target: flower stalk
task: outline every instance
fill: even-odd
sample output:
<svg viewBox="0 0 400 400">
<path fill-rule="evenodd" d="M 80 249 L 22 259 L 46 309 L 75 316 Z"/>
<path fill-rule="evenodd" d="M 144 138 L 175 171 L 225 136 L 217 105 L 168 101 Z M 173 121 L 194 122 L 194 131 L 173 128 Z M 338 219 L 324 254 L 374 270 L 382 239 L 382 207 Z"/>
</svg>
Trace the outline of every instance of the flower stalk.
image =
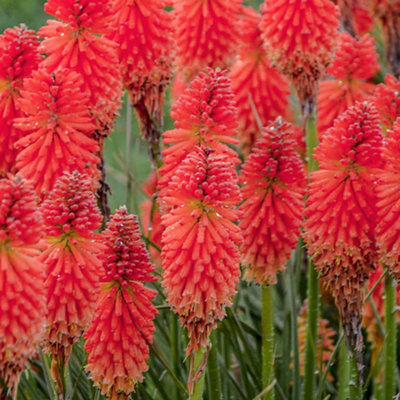
<svg viewBox="0 0 400 400">
<path fill-rule="evenodd" d="M 384 400 L 391 400 L 395 394 L 396 388 L 395 376 L 396 366 L 396 314 L 395 310 L 396 304 L 396 290 L 393 284 L 393 279 L 391 275 L 387 274 L 385 281 L 385 330 L 384 353 Z"/>
<path fill-rule="evenodd" d="M 269 387 L 274 378 L 274 349 L 275 345 L 274 340 L 274 324 L 273 301 L 273 285 L 263 285 L 261 289 L 262 293 L 262 378 L 263 388 Z M 264 395 L 263 400 L 274 400 L 274 391 L 270 390 Z"/>
</svg>

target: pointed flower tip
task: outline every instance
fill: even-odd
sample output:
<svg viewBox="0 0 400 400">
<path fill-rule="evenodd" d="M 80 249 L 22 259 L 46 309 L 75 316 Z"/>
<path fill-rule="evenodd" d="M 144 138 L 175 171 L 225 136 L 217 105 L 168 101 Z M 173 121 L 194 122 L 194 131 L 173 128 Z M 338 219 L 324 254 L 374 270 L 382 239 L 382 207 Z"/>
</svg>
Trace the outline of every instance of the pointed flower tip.
<svg viewBox="0 0 400 400">
<path fill-rule="evenodd" d="M 164 164 L 160 169 L 161 177 L 157 185 L 161 191 L 159 197 L 163 197 L 163 191 L 167 186 L 179 164 L 195 146 L 201 144 L 220 153 L 228 154 L 233 162 L 240 164 L 236 151 L 231 148 L 226 144 L 239 144 L 235 136 L 237 132 L 237 113 L 229 80 L 226 76 L 226 71 L 208 68 L 197 76 L 172 107 L 171 117 L 175 120 L 175 129 L 164 132 L 163 137 L 164 145 L 171 145 L 163 150 Z"/>
</svg>

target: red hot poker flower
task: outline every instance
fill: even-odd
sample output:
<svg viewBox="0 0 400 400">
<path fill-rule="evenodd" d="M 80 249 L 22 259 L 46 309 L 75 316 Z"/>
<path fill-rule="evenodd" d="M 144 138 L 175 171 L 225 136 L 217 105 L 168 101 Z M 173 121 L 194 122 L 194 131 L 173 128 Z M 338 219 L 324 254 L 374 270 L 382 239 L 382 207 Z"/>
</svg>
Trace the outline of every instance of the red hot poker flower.
<svg viewBox="0 0 400 400">
<path fill-rule="evenodd" d="M 112 24 L 114 29 L 107 37 L 118 44 L 117 51 L 124 85 L 130 96 L 131 104 L 135 109 L 139 118 L 141 132 L 144 138 L 149 144 L 150 155 L 153 161 L 157 166 L 160 153 L 160 132 L 157 126 L 162 126 L 163 116 L 164 93 L 172 73 L 172 28 L 171 13 L 164 10 L 165 0 L 114 0 L 113 5 L 114 18 Z"/>
<path fill-rule="evenodd" d="M 227 154 L 234 163 L 240 163 L 236 151 L 232 150 L 227 144 L 239 144 L 235 136 L 237 132 L 237 125 L 236 110 L 230 85 L 230 81 L 225 75 L 225 71 L 213 70 L 209 68 L 193 80 L 191 86 L 186 90 L 172 107 L 171 117 L 175 120 L 175 129 L 163 133 L 163 143 L 170 146 L 163 150 L 164 164 L 160 169 L 161 177 L 158 184 L 161 191 L 159 197 L 163 198 L 163 192 L 174 175 L 176 169 L 184 159 L 196 146 L 201 144 L 214 150 L 219 153 Z"/>
<path fill-rule="evenodd" d="M 253 148 L 252 152 L 242 167 L 241 181 L 244 185 L 242 189 L 242 195 L 245 201 L 240 207 L 243 217 L 239 225 L 243 232 L 244 242 L 241 248 L 242 258 L 242 265 L 246 266 L 245 278 L 263 284 L 275 284 L 278 270 L 283 270 L 293 248 L 295 248 L 300 234 L 300 228 L 303 218 L 305 189 L 306 185 L 305 167 L 296 150 L 297 144 L 293 138 L 294 133 L 290 124 L 282 123 L 281 119 L 277 119 L 265 129 Z"/>
<path fill-rule="evenodd" d="M 320 163 L 320 170 L 312 173 L 306 210 L 305 237 L 309 252 L 323 280 L 331 288 L 339 310 L 343 326 L 350 345 L 358 348 L 360 344 L 361 307 L 363 295 L 363 284 L 371 272 L 376 258 L 374 231 L 376 223 L 376 197 L 374 190 L 377 169 L 382 167 L 381 151 L 382 137 L 379 127 L 378 115 L 374 107 L 365 103 L 358 103 L 335 120 L 334 125 L 323 137 L 321 144 L 315 149 L 315 159 Z"/>
<path fill-rule="evenodd" d="M 247 154 L 261 133 L 258 123 L 264 126 L 270 121 L 279 116 L 287 116 L 288 98 L 290 92 L 288 82 L 279 70 L 271 66 L 261 38 L 261 32 L 258 26 L 261 17 L 252 7 L 247 7 L 242 9 L 244 14 L 240 20 L 239 29 L 241 33 L 241 43 L 238 60 L 234 64 L 229 75 L 239 114 L 239 133 L 242 147 Z M 257 114 L 260 120 L 257 122 Z"/>
<path fill-rule="evenodd" d="M 400 115 L 400 82 L 396 78 L 389 74 L 385 75 L 385 83 L 377 85 L 375 89 L 374 95 L 372 100 L 378 111 L 379 116 L 382 127 L 384 131 L 387 129 L 392 129 L 393 125 L 396 120 Z"/>
<path fill-rule="evenodd" d="M 185 159 L 176 171 L 169 185 L 165 201 L 172 208 L 169 213 L 162 216 L 162 221 L 165 227 L 162 238 L 163 286 L 168 297 L 168 301 L 174 311 L 179 314 L 182 325 L 187 326 L 189 337 L 187 354 L 206 346 L 211 331 L 225 315 L 225 307 L 230 305 L 231 298 L 235 293 L 240 273 L 240 254 L 237 246 L 241 244 L 242 238 L 239 227 L 233 223 L 239 218 L 239 211 L 235 208 L 240 202 L 241 198 L 234 166 L 226 154 L 220 154 L 210 149 L 198 146 Z"/>
<path fill-rule="evenodd" d="M 101 266 L 99 255 L 103 248 L 98 242 L 98 235 L 92 232 L 101 226 L 102 217 L 98 209 L 95 196 L 91 189 L 91 181 L 85 176 L 76 172 L 72 173 L 64 173 L 57 181 L 54 188 L 47 199 L 43 203 L 41 208 L 45 219 L 45 226 L 47 238 L 47 249 L 39 256 L 46 268 L 46 275 L 45 286 L 47 301 L 47 322 L 46 347 L 56 356 L 68 358 L 72 344 L 78 340 L 92 317 L 98 293 L 98 283 Z"/>
<path fill-rule="evenodd" d="M 261 23 L 261 28 L 263 32 L 263 37 L 269 48 L 274 61 L 284 73 L 290 77 L 298 94 L 303 112 L 306 106 L 311 106 L 315 99 L 318 80 L 333 56 L 332 52 L 337 39 L 338 17 L 338 8 L 329 0 L 264 0 L 263 15 Z"/>
<path fill-rule="evenodd" d="M 86 169 L 91 176 L 96 176 L 99 161 L 95 153 L 98 149 L 96 142 L 91 136 L 95 127 L 91 121 L 87 107 L 87 92 L 81 92 L 82 79 L 78 73 L 64 69 L 52 74 L 43 69 L 33 72 L 32 78 L 26 80 L 17 105 L 26 116 L 15 119 L 15 126 L 26 134 L 15 144 L 19 151 L 17 158 L 17 166 L 23 176 L 32 181 L 38 194 L 46 195 L 53 187 L 56 181 L 64 171 L 71 172 L 75 170 L 82 172 Z"/>
<path fill-rule="evenodd" d="M 400 197 L 398 191 L 400 180 L 400 169 L 398 160 L 400 155 L 400 118 L 398 118 L 395 123 L 392 130 L 387 130 L 381 157 L 385 160 L 385 167 L 378 176 L 377 197 L 378 197 L 377 212 L 379 222 L 376 229 L 377 245 L 383 262 L 397 281 L 400 281 L 400 230 L 397 222 L 400 216 L 399 208 L 400 202 Z"/>
<path fill-rule="evenodd" d="M 96 307 L 95 315 L 85 336 L 86 341 L 85 348 L 89 355 L 87 369 L 95 383 L 110 400 L 115 400 L 127 397 L 133 392 L 135 383 L 143 379 L 142 373 L 147 369 L 146 362 L 149 356 L 149 346 L 152 342 L 152 336 L 155 329 L 153 320 L 157 312 L 151 301 L 156 292 L 140 283 L 156 280 L 151 274 L 155 268 L 149 261 L 149 256 L 140 238 L 140 234 L 136 217 L 128 214 L 124 206 L 115 212 L 102 235 L 106 248 L 103 258 L 103 266 L 101 294 Z"/>
<path fill-rule="evenodd" d="M 29 76 L 37 68 L 41 58 L 37 50 L 39 43 L 33 31 L 29 30 L 23 25 L 8 29 L 0 37 L 0 154 L 2 155 L 0 159 L 0 176 L 4 175 L 8 172 L 15 172 L 15 165 L 16 151 L 13 144 L 20 138 L 20 133 L 13 126 L 13 122 L 14 118 L 21 115 L 17 107 L 16 103 L 25 78 Z"/>
<path fill-rule="evenodd" d="M 23 178 L 10 176 L 6 179 L 0 179 L 0 296 L 1 300 L 0 315 L 0 377 L 11 387 L 15 389 L 19 374 L 26 366 L 28 358 L 34 355 L 44 329 L 45 301 L 43 286 L 44 278 L 44 267 L 37 259 L 41 247 L 39 241 L 42 236 L 42 218 L 38 208 L 33 188 Z"/>
<path fill-rule="evenodd" d="M 326 71 L 336 79 L 331 80 L 327 80 L 320 83 L 317 101 L 318 115 L 317 127 L 320 135 L 327 129 L 333 125 L 333 121 L 348 108 L 357 102 L 367 100 L 374 91 L 375 86 L 365 80 L 372 78 L 379 69 L 378 60 L 374 45 L 374 39 L 367 34 L 357 40 L 346 32 L 341 35 L 339 46 L 335 53 L 335 60 L 330 67 Z"/>
<path fill-rule="evenodd" d="M 230 66 L 234 58 L 239 34 L 237 27 L 241 5 L 241 0 L 173 0 L 173 12 L 175 31 L 175 38 L 177 46 L 176 55 L 176 62 L 178 67 L 189 81 L 203 69 L 206 67 L 218 68 L 225 68 Z"/>
<path fill-rule="evenodd" d="M 98 130 L 102 133 L 107 133 L 112 129 L 113 121 L 117 114 L 122 94 L 122 85 L 115 43 L 101 36 L 112 31 L 111 18 L 113 17 L 110 0 L 48 0 L 44 10 L 62 21 L 47 20 L 47 25 L 38 30 L 38 35 L 44 38 L 39 50 L 49 56 L 41 63 L 50 72 L 65 68 L 75 71 L 82 75 L 83 80 L 81 84 L 82 90 L 89 93 L 89 104 L 92 116 Z"/>
</svg>

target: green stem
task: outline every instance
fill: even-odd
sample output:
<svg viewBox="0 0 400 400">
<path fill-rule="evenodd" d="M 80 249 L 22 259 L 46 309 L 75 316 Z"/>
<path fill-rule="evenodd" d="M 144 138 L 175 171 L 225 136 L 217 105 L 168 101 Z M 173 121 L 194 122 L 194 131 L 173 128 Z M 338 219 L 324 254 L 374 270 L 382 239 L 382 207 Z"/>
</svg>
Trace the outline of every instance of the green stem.
<svg viewBox="0 0 400 400">
<path fill-rule="evenodd" d="M 274 362 L 274 323 L 273 300 L 273 286 L 269 285 L 263 285 L 261 289 L 262 293 L 262 378 L 263 388 L 269 387 L 274 378 L 274 372 L 273 368 Z M 274 390 L 270 390 L 263 398 L 263 400 L 270 400 L 274 399 Z"/>
<path fill-rule="evenodd" d="M 385 279 L 385 331 L 386 335 L 384 343 L 384 400 L 391 400 L 395 394 L 396 388 L 395 374 L 396 364 L 396 315 L 395 311 L 396 303 L 396 291 L 393 282 L 393 278 L 388 274 Z"/>
<path fill-rule="evenodd" d="M 170 341 L 172 360 L 172 367 L 174 372 L 176 376 L 179 376 L 179 358 L 178 329 L 178 319 L 176 313 L 170 313 L 171 321 Z M 172 392 L 174 399 L 178 398 L 178 391 L 177 387 L 173 384 Z"/>
<path fill-rule="evenodd" d="M 346 346 L 343 340 L 340 345 L 339 361 L 338 376 L 338 392 L 337 399 L 348 399 L 349 395 L 350 368 L 349 359 Z"/>
<path fill-rule="evenodd" d="M 312 399 L 314 395 L 315 385 L 315 365 L 316 353 L 317 329 L 318 319 L 319 297 L 319 282 L 318 275 L 310 259 L 308 261 L 308 271 L 307 276 L 308 280 L 307 299 L 308 297 L 307 314 L 307 331 L 305 351 L 304 388 L 304 399 Z M 306 138 L 308 165 L 309 172 L 315 171 L 318 167 L 317 161 L 312 158 L 314 149 L 318 142 L 315 113 L 310 114 L 305 122 L 306 130 Z"/>
<path fill-rule="evenodd" d="M 315 372 L 316 358 L 317 350 L 316 352 L 317 333 L 319 298 L 319 282 L 317 273 L 310 259 L 308 262 L 308 282 L 307 299 L 308 297 L 307 310 L 306 336 L 305 355 L 304 380 L 304 399 L 312 399 L 314 394 L 315 386 Z"/>
<path fill-rule="evenodd" d="M 190 361 L 193 362 L 192 372 L 189 378 L 192 382 L 189 382 L 189 400 L 199 400 L 203 399 L 204 384 L 205 376 L 205 372 L 207 360 L 207 350 L 202 348 L 198 348 L 200 349 L 192 356 L 194 359 Z M 192 385 L 192 390 L 190 389 Z"/>
<path fill-rule="evenodd" d="M 209 396 L 208 396 L 210 400 L 221 400 L 222 396 L 220 373 L 219 367 L 217 359 L 217 340 L 216 333 L 217 332 L 213 331 L 210 338 L 212 346 L 209 355 L 207 366 L 207 370 L 209 389 Z"/>
<path fill-rule="evenodd" d="M 289 298 L 291 309 L 290 318 L 291 316 L 291 346 L 293 353 L 293 377 L 292 400 L 298 400 L 300 397 L 300 362 L 299 351 L 298 334 L 297 317 L 298 313 L 296 305 L 297 293 L 297 280 L 296 271 L 301 268 L 301 265 L 303 253 L 303 241 L 300 239 L 297 246 L 293 262 L 291 263 L 290 278 L 290 283 Z"/>
<path fill-rule="evenodd" d="M 350 367 L 350 371 L 349 392 L 349 400 L 361 400 L 362 398 L 361 391 L 361 387 L 359 379 L 360 374 L 357 366 L 356 355 L 355 357 L 356 353 L 354 349 L 352 352 L 353 354 L 348 353 Z"/>
</svg>

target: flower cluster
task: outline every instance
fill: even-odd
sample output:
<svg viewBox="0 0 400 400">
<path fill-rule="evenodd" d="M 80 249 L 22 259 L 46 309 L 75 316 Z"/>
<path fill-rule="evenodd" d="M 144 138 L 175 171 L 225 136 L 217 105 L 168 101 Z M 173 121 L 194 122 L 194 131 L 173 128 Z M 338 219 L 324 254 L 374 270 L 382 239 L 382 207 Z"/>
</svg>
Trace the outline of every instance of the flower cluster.
<svg viewBox="0 0 400 400">
<path fill-rule="evenodd" d="M 170 212 L 162 216 L 162 221 L 165 227 L 162 238 L 163 286 L 167 295 L 167 299 L 173 310 L 179 314 L 182 324 L 187 327 L 189 335 L 188 354 L 206 345 L 211 331 L 225 314 L 225 307 L 230 305 L 230 300 L 235 292 L 240 273 L 239 265 L 240 259 L 238 247 L 242 241 L 240 230 L 234 223 L 239 217 L 239 211 L 235 208 L 240 202 L 241 198 L 234 166 L 228 155 L 217 152 L 213 149 L 197 146 L 184 160 L 176 170 L 168 187 L 164 200 L 171 208 Z"/>
<path fill-rule="evenodd" d="M 276 284 L 276 275 L 279 270 L 283 270 L 293 248 L 295 248 L 300 234 L 300 227 L 302 223 L 304 207 L 304 199 L 306 183 L 305 168 L 295 148 L 296 143 L 293 137 L 294 133 L 290 124 L 284 123 L 279 118 L 264 129 L 261 137 L 256 143 L 249 157 L 243 165 L 241 173 L 242 195 L 245 201 L 240 207 L 243 215 L 240 226 L 243 232 L 244 240 L 241 250 L 242 254 L 242 264 L 246 267 L 245 278 L 264 284 Z"/>
<path fill-rule="evenodd" d="M 317 126 L 320 137 L 324 131 L 332 126 L 335 119 L 358 101 L 363 101 L 368 99 L 373 92 L 375 86 L 366 80 L 372 78 L 379 69 L 378 62 L 378 57 L 375 51 L 373 38 L 367 34 L 363 36 L 358 40 L 352 37 L 347 32 L 341 35 L 339 46 L 335 53 L 335 61 L 327 68 L 327 72 L 335 79 L 322 81 L 320 85 L 317 99 L 318 113 L 318 121 Z"/>
<path fill-rule="evenodd" d="M 0 316 L 0 377 L 9 387 L 15 390 L 20 372 L 26 367 L 27 359 L 35 354 L 37 346 L 40 342 L 44 327 L 45 305 L 45 299 L 43 286 L 44 280 L 44 268 L 37 258 L 41 250 L 42 226 L 42 217 L 37 204 L 33 188 L 23 179 L 9 175 L 8 178 L 0 179 L 0 295 L 1 299 Z M 6 396 L 0 388 L 0 397 Z"/>
<path fill-rule="evenodd" d="M 97 234 L 93 232 L 101 226 L 102 217 L 96 203 L 96 199 L 91 189 L 91 183 L 87 176 L 82 175 L 75 171 L 74 173 L 64 173 L 57 181 L 54 188 L 40 207 L 44 216 L 47 246 L 39 258 L 45 266 L 46 277 L 44 286 L 46 292 L 47 306 L 47 329 L 45 342 L 46 348 L 55 355 L 68 358 L 73 343 L 79 340 L 84 330 L 92 317 L 98 293 L 98 282 L 100 273 L 101 263 L 99 256 L 103 248 Z"/>
<path fill-rule="evenodd" d="M 241 4 L 241 0 L 173 0 L 173 23 L 175 27 L 174 36 L 176 43 L 176 65 L 182 72 L 185 78 L 189 81 L 206 67 L 218 68 L 227 68 L 233 61 L 238 40 L 238 30 L 237 26 Z"/>
<path fill-rule="evenodd" d="M 41 58 L 38 51 L 39 43 L 33 31 L 29 30 L 23 24 L 19 27 L 11 28 L 6 30 L 0 37 L 0 151 L 1 155 L 0 162 L 0 176 L 4 176 L 8 172 L 15 172 L 16 168 L 15 164 L 16 152 L 14 144 L 22 134 L 14 128 L 13 123 L 15 117 L 21 116 L 17 103 L 24 80 L 37 68 Z"/>
<path fill-rule="evenodd" d="M 152 342 L 152 336 L 155 329 L 153 320 L 157 311 L 150 301 L 155 295 L 155 291 L 143 285 L 143 281 L 147 282 L 155 280 L 152 274 L 154 267 L 149 261 L 149 256 L 141 240 L 138 225 L 135 216 L 128 214 L 125 207 L 121 207 L 115 213 L 107 224 L 107 228 L 102 234 L 105 250 L 102 255 L 103 267 L 100 275 L 101 287 L 101 293 L 96 306 L 95 315 L 85 335 L 85 348 L 88 353 L 88 363 L 86 367 L 95 383 L 110 400 L 117 400 L 122 396 L 127 397 L 134 389 L 135 382 L 143 380 L 143 373 L 147 368 L 146 362 L 149 355 L 149 346 Z"/>
<path fill-rule="evenodd" d="M 381 149 L 382 141 L 376 109 L 367 103 L 358 103 L 335 120 L 334 125 L 323 137 L 321 143 L 315 150 L 315 159 L 319 162 L 320 170 L 312 173 L 306 210 L 305 237 L 309 253 L 324 282 L 332 291 L 339 309 L 344 330 L 352 348 L 360 346 L 361 303 L 363 296 L 363 284 L 373 269 L 373 264 L 377 259 L 374 235 L 377 220 L 376 211 L 376 195 L 374 191 L 377 170 L 382 166 Z"/>
<path fill-rule="evenodd" d="M 316 93 L 318 80 L 333 57 L 333 50 L 337 39 L 338 17 L 338 8 L 329 0 L 265 0 L 263 6 L 263 16 L 261 22 L 261 26 L 263 37 L 270 50 L 274 62 L 291 80 L 297 92 L 303 113 L 313 111 L 308 109 L 313 104 Z"/>
<path fill-rule="evenodd" d="M 160 192 L 159 198 L 163 199 L 163 191 L 174 176 L 177 168 L 187 155 L 198 145 L 210 148 L 221 154 L 227 154 L 235 164 L 240 163 L 236 152 L 227 145 L 230 144 L 238 144 L 238 140 L 234 137 L 237 132 L 236 108 L 234 104 L 233 94 L 230 88 L 230 80 L 225 76 L 225 72 L 218 70 L 213 70 L 209 68 L 205 72 L 201 72 L 192 82 L 190 87 L 186 89 L 172 108 L 171 116 L 175 121 L 175 129 L 163 133 L 163 141 L 165 145 L 170 145 L 162 151 L 164 164 L 160 169 L 161 176 L 158 185 Z"/>
<path fill-rule="evenodd" d="M 64 68 L 79 73 L 82 77 L 82 82 L 79 88 L 84 92 L 88 92 L 90 112 L 97 129 L 100 133 L 107 133 L 111 129 L 120 104 L 122 82 L 116 50 L 117 44 L 103 37 L 114 29 L 111 25 L 112 16 L 111 2 L 107 0 L 48 0 L 45 6 L 45 11 L 61 21 L 48 20 L 46 25 L 38 30 L 38 35 L 44 38 L 40 45 L 40 51 L 48 56 L 42 63 L 42 67 L 51 73 Z"/>
<path fill-rule="evenodd" d="M 54 186 L 56 181 L 65 171 L 72 172 L 77 169 L 80 173 L 86 170 L 95 180 L 99 159 L 95 153 L 98 149 L 98 145 L 92 136 L 95 127 L 91 120 L 87 106 L 87 93 L 81 90 L 82 79 L 79 74 L 69 69 L 60 69 L 50 75 L 44 68 L 33 73 L 31 78 L 26 79 L 18 104 L 25 116 L 15 119 L 15 127 L 23 133 L 22 138 L 14 144 L 19 151 L 16 164 L 21 174 L 33 182 L 37 193 L 45 197 Z"/>
</svg>

